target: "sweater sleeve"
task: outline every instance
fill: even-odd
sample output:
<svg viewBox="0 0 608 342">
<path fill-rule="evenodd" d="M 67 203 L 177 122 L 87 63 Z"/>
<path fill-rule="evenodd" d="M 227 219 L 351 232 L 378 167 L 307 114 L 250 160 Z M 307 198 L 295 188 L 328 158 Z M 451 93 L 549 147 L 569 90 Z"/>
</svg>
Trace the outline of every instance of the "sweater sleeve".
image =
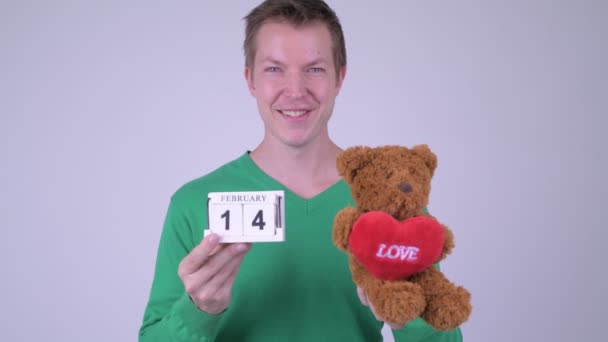
<svg viewBox="0 0 608 342">
<path fill-rule="evenodd" d="M 198 242 L 194 237 L 198 235 L 193 232 L 194 225 L 200 224 L 196 208 L 189 209 L 187 205 L 180 205 L 180 201 L 173 196 L 166 215 L 158 248 L 154 275 L 149 298 L 144 314 L 143 322 L 139 331 L 139 342 L 168 341 L 196 342 L 213 341 L 221 315 L 211 315 L 203 312 L 197 308 L 185 291 L 183 284 L 177 273 L 178 266 L 181 261 Z"/>
</svg>

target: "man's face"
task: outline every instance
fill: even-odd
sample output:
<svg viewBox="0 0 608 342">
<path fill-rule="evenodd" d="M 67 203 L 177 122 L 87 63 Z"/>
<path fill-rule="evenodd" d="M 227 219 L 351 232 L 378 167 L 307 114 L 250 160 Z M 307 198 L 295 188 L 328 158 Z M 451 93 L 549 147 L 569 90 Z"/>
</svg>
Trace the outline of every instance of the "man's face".
<svg viewBox="0 0 608 342">
<path fill-rule="evenodd" d="M 246 68 L 245 74 L 251 94 L 256 98 L 259 111 L 264 122 L 266 140 L 293 147 L 301 147 L 327 135 L 327 124 L 332 113 L 336 96 L 339 92 L 345 72 L 344 67 L 337 78 L 333 58 L 331 36 L 325 24 L 318 22 L 299 27 L 295 27 L 287 23 L 269 22 L 263 25 L 257 33 L 256 42 L 257 51 L 253 63 L 253 70 Z"/>
</svg>

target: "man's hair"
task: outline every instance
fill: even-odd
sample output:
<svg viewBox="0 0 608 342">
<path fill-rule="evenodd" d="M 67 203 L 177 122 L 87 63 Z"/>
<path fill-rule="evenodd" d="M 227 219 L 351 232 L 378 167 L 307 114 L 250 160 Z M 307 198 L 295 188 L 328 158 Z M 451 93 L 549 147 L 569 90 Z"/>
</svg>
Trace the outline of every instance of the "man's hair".
<svg viewBox="0 0 608 342">
<path fill-rule="evenodd" d="M 263 24 L 270 21 L 286 22 L 297 27 L 317 21 L 324 23 L 327 27 L 332 38 L 333 61 L 338 75 L 342 67 L 346 65 L 346 54 L 345 41 L 341 24 L 335 12 L 322 0 L 266 0 L 255 8 L 244 18 L 246 22 L 245 40 L 243 46 L 245 57 L 245 65 L 252 69 L 254 64 L 255 55 L 257 51 L 256 46 L 256 35 Z"/>
</svg>

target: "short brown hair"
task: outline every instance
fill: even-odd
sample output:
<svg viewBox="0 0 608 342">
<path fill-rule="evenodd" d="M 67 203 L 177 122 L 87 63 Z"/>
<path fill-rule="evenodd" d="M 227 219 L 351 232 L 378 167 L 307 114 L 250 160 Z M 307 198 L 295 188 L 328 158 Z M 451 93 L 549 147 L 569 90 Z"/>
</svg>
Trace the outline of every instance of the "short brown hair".
<svg viewBox="0 0 608 342">
<path fill-rule="evenodd" d="M 335 12 L 322 0 L 266 0 L 251 11 L 245 18 L 246 24 L 245 38 L 243 46 L 245 57 L 245 65 L 253 69 L 253 67 L 256 51 L 255 38 L 261 26 L 266 22 L 270 20 L 284 21 L 295 26 L 304 25 L 315 21 L 319 21 L 326 24 L 332 38 L 333 61 L 338 75 L 342 67 L 346 65 L 346 54 L 345 41 L 342 29 L 341 24 Z"/>
</svg>

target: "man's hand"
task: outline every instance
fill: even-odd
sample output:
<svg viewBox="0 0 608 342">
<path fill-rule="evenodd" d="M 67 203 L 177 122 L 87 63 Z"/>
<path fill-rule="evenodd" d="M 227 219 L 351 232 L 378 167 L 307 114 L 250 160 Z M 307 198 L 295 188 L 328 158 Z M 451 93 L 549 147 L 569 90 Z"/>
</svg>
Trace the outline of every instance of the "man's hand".
<svg viewBox="0 0 608 342">
<path fill-rule="evenodd" d="M 230 305 L 233 284 L 242 261 L 246 253 L 250 248 L 250 244 L 241 243 L 235 244 L 219 244 L 219 237 L 215 234 L 211 234 L 203 239 L 180 263 L 178 270 L 178 274 L 184 285 L 187 292 L 192 300 L 200 310 L 210 314 L 217 314 L 222 312 Z"/>
<path fill-rule="evenodd" d="M 358 286 L 357 287 L 357 293 L 363 305 L 370 307 L 371 310 L 377 320 L 382 321 L 383 321 L 377 314 L 373 305 L 369 302 L 366 294 L 364 290 Z M 386 322 L 384 322 L 388 325 L 394 330 L 399 330 L 403 328 L 405 324 L 398 324 Z"/>
</svg>

